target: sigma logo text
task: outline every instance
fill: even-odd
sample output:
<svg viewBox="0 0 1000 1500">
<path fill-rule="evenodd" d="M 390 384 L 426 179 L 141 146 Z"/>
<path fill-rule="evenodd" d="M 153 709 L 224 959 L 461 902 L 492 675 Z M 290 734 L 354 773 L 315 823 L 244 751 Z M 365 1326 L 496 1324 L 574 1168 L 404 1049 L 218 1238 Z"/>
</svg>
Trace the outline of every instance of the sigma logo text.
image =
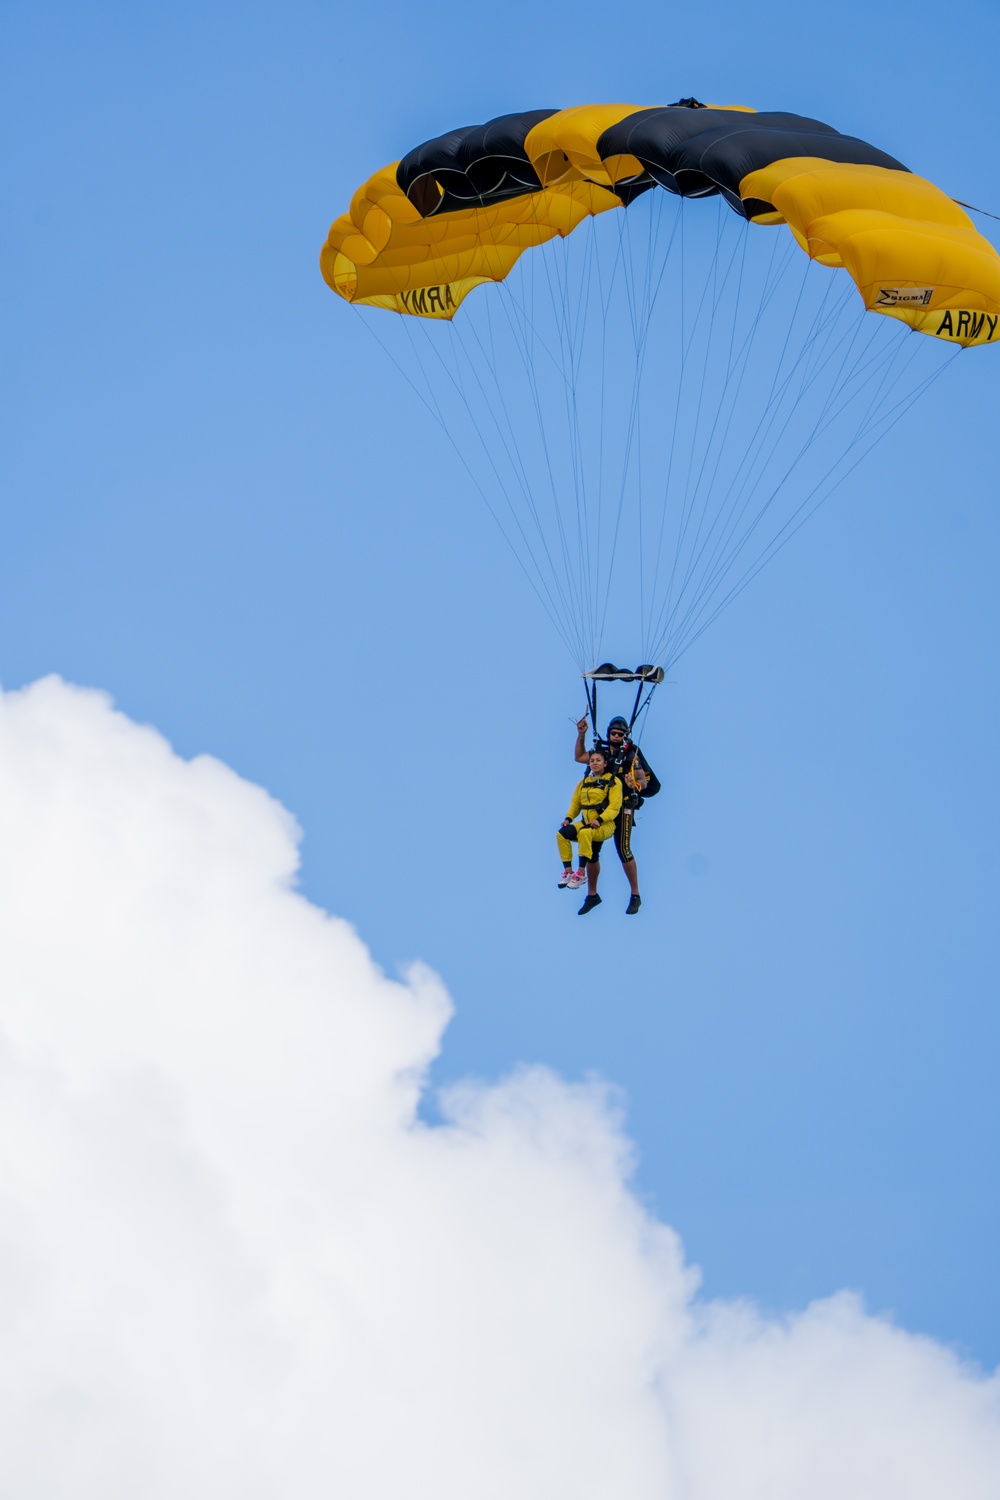
<svg viewBox="0 0 1000 1500">
<path fill-rule="evenodd" d="M 934 292 L 934 287 L 880 287 L 875 303 L 875 307 L 905 306 L 928 307 Z"/>
</svg>

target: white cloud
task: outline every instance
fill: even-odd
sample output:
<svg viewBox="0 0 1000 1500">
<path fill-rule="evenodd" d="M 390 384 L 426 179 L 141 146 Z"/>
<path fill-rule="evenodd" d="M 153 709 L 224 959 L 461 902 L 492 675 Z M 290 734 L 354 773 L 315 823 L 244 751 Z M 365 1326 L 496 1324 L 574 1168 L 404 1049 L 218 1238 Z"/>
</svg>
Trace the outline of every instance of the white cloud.
<svg viewBox="0 0 1000 1500">
<path fill-rule="evenodd" d="M 652 1220 L 628 1189 L 629 1150 L 605 1090 L 568 1085 L 541 1068 L 448 1095 L 445 1126 L 428 1128 L 415 1119 L 421 1084 L 451 1010 L 437 979 L 418 968 L 402 984 L 385 979 L 350 926 L 317 910 L 295 891 L 296 825 L 270 798 L 209 757 L 182 762 L 154 731 L 131 724 L 101 696 L 49 679 L 0 699 L 0 1495 L 16 1500 L 312 1500 L 513 1500 L 995 1500 L 1000 1490 L 1000 1391 L 939 1346 L 870 1317 L 846 1294 L 778 1323 L 742 1305 L 701 1304 L 674 1232 Z"/>
</svg>

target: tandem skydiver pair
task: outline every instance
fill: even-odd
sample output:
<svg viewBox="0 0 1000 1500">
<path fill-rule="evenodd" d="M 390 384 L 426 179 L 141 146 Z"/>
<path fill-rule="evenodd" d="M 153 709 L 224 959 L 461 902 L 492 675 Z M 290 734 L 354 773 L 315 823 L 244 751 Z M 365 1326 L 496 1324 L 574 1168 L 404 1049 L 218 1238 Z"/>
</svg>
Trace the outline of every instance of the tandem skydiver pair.
<svg viewBox="0 0 1000 1500">
<path fill-rule="evenodd" d="M 576 762 L 588 764 L 588 772 L 575 788 L 569 809 L 556 837 L 563 868 L 558 887 L 577 890 L 586 880 L 588 892 L 578 914 L 586 915 L 602 903 L 597 891 L 601 845 L 612 837 L 630 886 L 630 899 L 625 913 L 636 915 L 641 905 L 635 859 L 630 848 L 634 815 L 645 799 L 660 792 L 660 784 L 638 746 L 632 742 L 630 726 L 622 716 L 610 720 L 605 740 L 598 739 L 588 754 L 584 745 L 588 721 L 586 717 L 577 722 Z M 572 869 L 572 844 L 578 845 L 578 869 Z"/>
</svg>

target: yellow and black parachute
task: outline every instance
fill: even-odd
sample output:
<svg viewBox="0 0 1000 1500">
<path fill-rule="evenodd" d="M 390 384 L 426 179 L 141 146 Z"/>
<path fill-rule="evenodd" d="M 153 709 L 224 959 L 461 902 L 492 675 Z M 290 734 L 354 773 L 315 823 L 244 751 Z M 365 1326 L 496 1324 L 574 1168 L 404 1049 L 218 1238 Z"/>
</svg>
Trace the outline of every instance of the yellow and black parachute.
<svg viewBox="0 0 1000 1500">
<path fill-rule="evenodd" d="M 937 374 L 899 344 L 865 333 L 823 271 L 796 276 L 783 246 L 748 225 L 786 226 L 812 264 L 846 270 L 866 309 L 963 348 L 1000 342 L 1000 256 L 949 195 L 880 149 L 812 118 L 685 100 L 671 106 L 591 105 L 514 113 L 432 139 L 367 179 L 332 226 L 320 259 L 329 286 L 354 306 L 393 309 L 410 328 L 447 322 L 456 333 L 407 335 L 417 365 L 403 370 L 490 505 L 546 608 L 583 665 L 595 664 L 606 623 L 618 619 L 612 574 L 625 570 L 625 595 L 639 607 L 642 657 L 674 661 Z M 469 309 L 450 323 L 471 290 L 496 283 L 471 323 Z M 739 236 L 722 224 L 722 206 L 734 210 Z M 691 199 L 716 199 L 719 213 L 692 206 Z M 404 367 L 406 348 L 399 338 L 389 352 Z"/>
<path fill-rule="evenodd" d="M 623 207 L 656 185 L 684 197 L 721 196 L 753 224 L 788 225 L 802 249 L 825 266 L 847 268 L 868 309 L 898 318 L 917 330 L 967 346 L 1000 338 L 1000 257 L 952 198 L 887 154 L 818 121 L 791 114 L 683 104 L 661 107 L 594 105 L 517 113 L 435 138 L 371 177 L 354 195 L 349 212 L 334 222 L 320 260 L 327 284 L 348 300 L 421 316 L 450 318 L 473 287 L 505 278 L 520 255 L 557 235 L 568 235 L 588 216 Z"/>
</svg>

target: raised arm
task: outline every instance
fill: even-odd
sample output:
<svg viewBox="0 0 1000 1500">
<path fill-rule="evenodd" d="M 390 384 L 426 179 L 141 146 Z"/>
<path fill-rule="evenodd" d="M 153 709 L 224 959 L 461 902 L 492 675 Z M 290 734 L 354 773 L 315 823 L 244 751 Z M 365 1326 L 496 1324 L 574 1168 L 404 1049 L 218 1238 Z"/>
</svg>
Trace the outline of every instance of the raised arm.
<svg viewBox="0 0 1000 1500">
<path fill-rule="evenodd" d="M 588 754 L 585 745 L 585 738 L 588 726 L 588 720 L 585 716 L 577 722 L 577 736 L 574 759 L 577 763 L 588 764 Z"/>
</svg>

